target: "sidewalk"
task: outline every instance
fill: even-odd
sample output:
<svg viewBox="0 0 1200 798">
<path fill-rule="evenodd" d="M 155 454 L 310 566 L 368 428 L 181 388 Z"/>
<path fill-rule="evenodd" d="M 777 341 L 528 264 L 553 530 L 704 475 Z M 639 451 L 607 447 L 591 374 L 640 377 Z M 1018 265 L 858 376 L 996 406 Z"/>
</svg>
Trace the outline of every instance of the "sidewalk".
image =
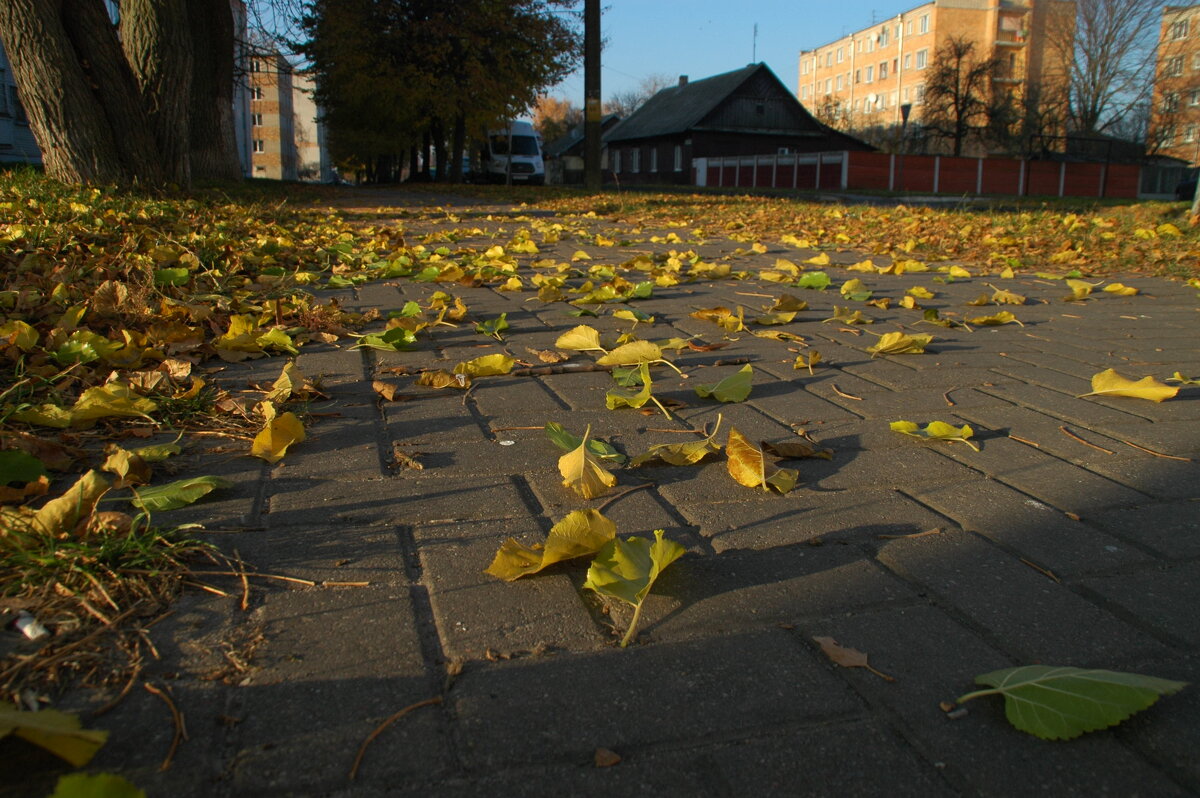
<svg viewBox="0 0 1200 798">
<path fill-rule="evenodd" d="M 1121 670 L 1199 682 L 1200 391 L 1190 387 L 1162 405 L 1136 399 L 1082 398 L 1092 374 L 1110 367 L 1129 377 L 1200 374 L 1196 291 L 1176 283 L 1129 276 L 1141 295 L 1065 304 L 1063 284 L 1022 275 L 1000 286 L 1029 296 L 1023 307 L 966 307 L 993 277 L 934 283 L 935 274 L 865 275 L 830 267 L 833 287 L 818 293 L 758 280 L 682 283 L 631 306 L 657 317 L 639 336 L 723 339 L 720 327 L 688 316 L 695 308 L 745 306 L 748 318 L 785 290 L 810 304 L 785 329 L 806 339 L 828 365 L 794 371 L 795 344 L 737 333 L 724 350 L 668 354 L 689 379 L 655 368 L 655 396 L 682 401 L 675 419 L 604 407 L 611 377 L 602 372 L 480 378 L 470 393 L 421 387 L 387 368 L 452 364 L 501 350 L 526 362 L 580 322 L 613 337 L 630 325 L 613 317 L 577 318 L 524 292 L 402 281 L 369 284 L 338 294 L 346 309 L 392 311 L 441 289 L 462 297 L 475 320 L 509 314 L 503 344 L 461 326 L 437 330 L 413 352 L 386 354 L 326 345 L 306 345 L 296 364 L 332 397 L 314 404 L 309 436 L 274 467 L 246 457 L 215 456 L 193 443 L 191 468 L 235 479 L 237 486 L 170 515 L 170 523 L 203 522 L 212 540 L 264 573 L 366 586 L 312 587 L 255 579 L 248 613 L 230 599 L 189 592 L 153 633 L 162 657 L 144 677 L 169 685 L 190 733 L 167 772 L 158 772 L 173 732 L 162 701 L 139 689 L 95 724 L 113 733 L 88 770 L 120 772 L 152 796 L 481 795 L 1189 795 L 1200 791 L 1200 695 L 1195 684 L 1117 727 L 1068 742 L 1043 742 L 1009 726 L 999 698 L 976 700 L 953 720 L 938 705 L 972 690 L 976 674 L 1033 662 Z M 696 437 L 653 430 L 703 428 L 720 414 L 752 442 L 785 440 L 801 429 L 834 452 L 833 460 L 794 460 L 801 482 L 786 497 L 746 488 L 729 479 L 723 455 L 702 466 L 620 469 L 611 494 L 588 503 L 561 485 L 557 450 L 539 428 L 551 421 L 605 439 L 629 455 Z M 503 539 L 540 542 L 553 522 L 650 481 L 604 508 L 622 536 L 662 530 L 689 551 L 663 574 L 646 604 L 636 645 L 615 646 L 631 615 L 620 606 L 608 614 L 584 583 L 586 559 L 508 584 L 482 573 Z M 836 287 L 853 276 L 895 302 L 916 284 L 938 294 L 923 305 L 983 316 L 1008 308 L 1025 324 L 963 330 L 911 324 L 919 313 L 847 303 Z M 573 218 L 563 239 L 534 257 L 566 261 L 580 248 L 608 265 L 691 245 L 648 242 L 671 231 L 644 229 L 633 246 L 595 247 L 568 233 L 605 222 Z M 404 221 L 411 230 L 504 228 L 445 245 L 486 250 L 530 222 L 464 213 L 460 221 Z M 742 356 L 752 360 L 755 387 L 746 403 L 722 404 L 697 397 L 691 386 L 718 381 L 740 367 L 705 365 Z M 888 429 L 896 419 L 971 424 L 982 450 L 906 437 Z M 898 325 L 935 336 L 926 354 L 872 357 L 864 350 Z M 839 668 L 821 653 L 814 635 L 863 651 L 891 683 L 864 669 Z M 219 376 L 228 386 L 275 379 L 282 359 L 229 365 Z M 760 269 L 813 254 L 767 241 L 768 252 L 735 257 L 734 269 Z M 367 748 L 354 782 L 347 777 L 362 741 L 394 712 L 436 697 L 388 726 Z M 877 321 L 865 331 L 829 322 L 834 305 L 850 304 Z M 371 382 L 393 382 L 412 400 L 380 403 Z M 695 248 L 711 262 L 740 246 L 724 239 Z M 425 464 L 421 471 L 392 468 L 394 446 Z M 85 712 L 111 697 L 77 694 L 71 708 Z M 597 768 L 597 749 L 615 752 L 620 762 Z M 867 256 L 840 252 L 843 266 Z"/>
</svg>

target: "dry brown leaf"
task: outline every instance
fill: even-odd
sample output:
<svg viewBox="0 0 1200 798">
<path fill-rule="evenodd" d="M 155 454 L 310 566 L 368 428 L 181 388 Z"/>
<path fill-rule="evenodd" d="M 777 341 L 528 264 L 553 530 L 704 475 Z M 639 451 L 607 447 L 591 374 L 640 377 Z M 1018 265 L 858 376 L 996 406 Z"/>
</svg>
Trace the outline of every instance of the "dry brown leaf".
<svg viewBox="0 0 1200 798">
<path fill-rule="evenodd" d="M 622 759 L 620 755 L 609 749 L 601 747 L 596 749 L 594 756 L 594 763 L 597 768 L 610 767 L 619 763 Z"/>
<path fill-rule="evenodd" d="M 814 636 L 812 639 L 819 644 L 823 653 L 832 661 L 839 666 L 849 668 L 864 668 L 890 683 L 894 678 L 877 670 L 868 664 L 868 655 L 855 649 L 842 646 L 832 637 Z"/>
</svg>

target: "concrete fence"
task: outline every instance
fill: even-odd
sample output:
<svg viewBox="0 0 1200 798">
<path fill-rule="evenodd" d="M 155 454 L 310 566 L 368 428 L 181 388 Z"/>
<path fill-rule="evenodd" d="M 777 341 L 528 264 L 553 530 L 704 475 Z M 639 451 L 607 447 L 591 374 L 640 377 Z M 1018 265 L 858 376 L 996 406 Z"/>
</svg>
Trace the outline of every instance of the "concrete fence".
<svg viewBox="0 0 1200 798">
<path fill-rule="evenodd" d="M 1137 198 L 1141 166 L 1125 164 L 890 154 L 872 152 L 840 151 L 834 152 L 703 158 L 693 159 L 693 183 L 698 186 L 758 188 L 786 188 L 802 190 L 879 190 L 937 194 L 989 194 L 1031 196 Z"/>
</svg>

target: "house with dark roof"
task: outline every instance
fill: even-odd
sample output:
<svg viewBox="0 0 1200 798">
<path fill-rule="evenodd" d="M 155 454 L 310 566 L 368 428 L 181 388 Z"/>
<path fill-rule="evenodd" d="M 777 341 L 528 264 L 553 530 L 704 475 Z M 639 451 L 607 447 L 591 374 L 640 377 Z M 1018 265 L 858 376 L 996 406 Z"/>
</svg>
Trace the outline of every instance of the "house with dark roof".
<svg viewBox="0 0 1200 798">
<path fill-rule="evenodd" d="M 682 75 L 678 85 L 661 90 L 603 136 L 608 152 L 607 177 L 625 183 L 691 184 L 693 158 L 874 149 L 870 145 L 827 126 L 815 119 L 764 63 L 758 63 L 691 83 Z"/>
<path fill-rule="evenodd" d="M 548 183 L 583 183 L 584 176 L 585 123 L 581 122 L 571 128 L 568 132 L 545 145 L 544 150 L 544 157 Z M 600 123 L 602 136 L 620 121 L 618 114 L 610 113 L 603 116 Z"/>
</svg>

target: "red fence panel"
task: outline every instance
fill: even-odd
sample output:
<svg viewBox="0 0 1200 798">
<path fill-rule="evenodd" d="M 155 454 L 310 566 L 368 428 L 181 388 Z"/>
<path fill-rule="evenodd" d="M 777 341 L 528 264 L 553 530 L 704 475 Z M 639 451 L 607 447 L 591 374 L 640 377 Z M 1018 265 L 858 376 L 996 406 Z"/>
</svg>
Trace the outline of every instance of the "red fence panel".
<svg viewBox="0 0 1200 798">
<path fill-rule="evenodd" d="M 1010 159 L 983 159 L 983 169 L 982 194 L 999 194 L 1016 195 L 1020 193 L 1021 177 L 1021 162 Z"/>
<path fill-rule="evenodd" d="M 895 187 L 897 191 L 934 192 L 934 179 L 935 159 L 931 156 L 923 156 L 905 155 L 896 157 L 896 174 Z"/>
<path fill-rule="evenodd" d="M 979 159 L 973 158 L 949 157 L 940 157 L 937 189 L 939 193 L 963 194 L 967 193 L 972 194 L 976 193 L 979 164 Z"/>
<path fill-rule="evenodd" d="M 1137 198 L 1139 189 L 1141 167 L 1131 164 L 1110 164 L 1107 168 L 1105 183 L 1105 197 Z"/>
<path fill-rule="evenodd" d="M 889 190 L 889 180 L 891 156 L 887 154 L 856 151 L 852 151 L 845 154 L 849 159 L 847 174 L 847 188 Z M 825 169 L 822 168 L 822 187 L 834 187 L 838 183 L 827 184 L 825 180 Z"/>
<path fill-rule="evenodd" d="M 1103 165 L 1098 163 L 1067 163 L 1063 183 L 1063 196 L 1099 197 Z"/>
<path fill-rule="evenodd" d="M 1025 190 L 1025 196 L 1059 196 L 1061 163 L 1052 161 L 1028 161 Z"/>
</svg>

